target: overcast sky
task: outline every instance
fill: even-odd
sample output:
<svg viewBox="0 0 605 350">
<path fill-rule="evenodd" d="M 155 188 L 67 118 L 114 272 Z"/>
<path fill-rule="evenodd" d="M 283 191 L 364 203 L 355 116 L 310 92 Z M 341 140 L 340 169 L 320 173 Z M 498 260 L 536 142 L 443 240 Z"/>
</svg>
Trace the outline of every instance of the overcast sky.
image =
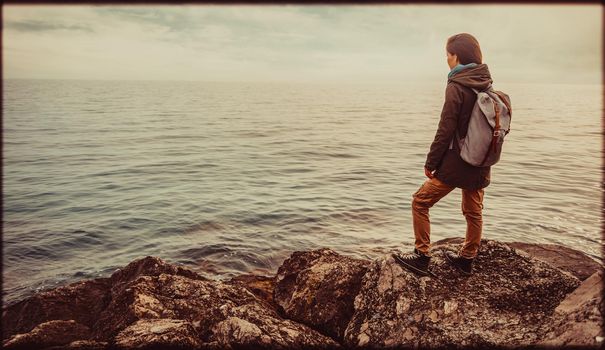
<svg viewBox="0 0 605 350">
<path fill-rule="evenodd" d="M 601 83 L 602 6 L 598 5 L 421 5 L 417 4 L 345 5 L 200 5 L 172 6 L 165 5 L 127 6 L 105 5 L 4 5 L 3 10 L 3 78 L 231 81 L 327 81 L 386 82 L 443 81 L 449 71 L 445 55 L 445 44 L 448 36 L 467 31 L 480 41 L 484 59 L 495 81 L 514 82 Z"/>
</svg>

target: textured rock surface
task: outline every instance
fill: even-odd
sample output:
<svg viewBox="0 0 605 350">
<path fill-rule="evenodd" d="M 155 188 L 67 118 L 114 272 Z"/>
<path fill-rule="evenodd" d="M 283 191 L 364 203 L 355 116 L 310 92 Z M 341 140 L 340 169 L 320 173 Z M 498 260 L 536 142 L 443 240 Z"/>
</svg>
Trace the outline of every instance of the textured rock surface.
<svg viewBox="0 0 605 350">
<path fill-rule="evenodd" d="M 89 340 L 78 340 L 72 342 L 68 344 L 65 344 L 49 347 L 42 348 L 45 350 L 104 350 L 108 349 L 108 344 L 105 342 L 100 342 Z M 32 347 L 28 347 L 28 349 L 33 349 Z"/>
<path fill-rule="evenodd" d="M 237 284 L 245 287 L 246 288 L 258 297 L 264 300 L 277 309 L 278 306 L 275 302 L 273 298 L 273 294 L 275 283 L 275 276 L 259 276 L 247 274 L 235 276 L 229 282 L 233 284 Z"/>
<path fill-rule="evenodd" d="M 604 337 L 603 326 L 603 316 L 605 309 L 605 305 L 603 299 L 603 270 L 601 269 L 593 274 L 590 278 L 586 279 L 574 292 L 569 295 L 560 303 L 556 309 L 552 319 L 545 323 L 545 333 L 541 345 L 549 346 L 562 345 L 568 346 L 589 345 L 602 346 Z"/>
<path fill-rule="evenodd" d="M 90 340 L 92 345 L 105 344 L 111 347 L 127 349 L 150 348 L 174 349 L 202 347 L 207 348 L 252 347 L 284 348 L 329 347 L 339 346 L 333 340 L 306 326 L 281 317 L 269 302 L 257 296 L 239 282 L 211 281 L 191 271 L 171 265 L 156 257 L 148 257 L 134 261 L 102 282 L 104 289 L 99 288 L 92 292 L 75 284 L 63 287 L 61 291 L 48 291 L 10 307 L 3 314 L 3 323 L 9 326 L 13 333 L 6 332 L 5 341 L 6 346 L 20 339 L 36 339 L 28 343 L 22 340 L 20 344 L 29 344 L 30 348 L 41 348 L 39 331 L 33 327 L 49 318 L 43 311 L 37 311 L 38 318 L 20 313 L 31 311 L 34 305 L 43 305 L 55 319 L 73 319 L 92 309 L 97 312 L 84 318 L 91 327 L 89 333 L 76 336 L 83 340 Z M 76 339 L 65 337 L 41 345 L 67 345 Z M 32 326 L 28 328 L 23 323 L 24 318 Z M 50 301 L 48 305 L 44 303 L 45 297 Z M 77 295 L 78 290 L 83 291 L 83 295 Z M 66 296 L 59 303 L 59 296 Z"/>
<path fill-rule="evenodd" d="M 554 244 L 536 244 L 520 242 L 506 242 L 507 245 L 513 248 L 520 253 L 526 253 L 531 256 L 563 270 L 571 273 L 582 281 L 594 274 L 598 270 L 603 268 L 601 264 L 582 252 L 568 247 Z M 454 238 L 447 238 L 433 243 L 431 247 L 438 248 L 450 244 L 462 244 L 465 238 L 456 237 Z"/>
<path fill-rule="evenodd" d="M 388 254 L 371 261 L 350 258 L 327 248 L 293 253 L 285 260 L 275 276 L 241 275 L 227 281 L 211 280 L 185 268 L 167 263 L 157 257 L 146 257 L 132 262 L 109 277 L 79 282 L 42 292 L 3 309 L 3 346 L 14 349 L 229 349 L 247 348 L 294 349 L 348 347 L 428 346 L 563 345 L 600 345 L 603 309 L 602 288 L 602 267 L 597 263 L 592 276 L 581 282 L 580 277 L 595 267 L 585 263 L 590 258 L 574 251 L 563 264 L 552 265 L 548 259 L 537 260 L 530 249 L 511 248 L 507 244 L 484 240 L 471 277 L 463 276 L 444 261 L 443 250 L 457 251 L 461 241 L 444 240 L 434 244 L 431 268 L 437 277 L 420 277 L 402 268 Z M 581 270 L 574 269 L 574 260 L 589 267 Z M 554 251 L 551 246 L 544 250 L 536 249 L 532 251 Z"/>
<path fill-rule="evenodd" d="M 512 242 L 507 244 L 518 250 L 524 251 L 536 258 L 546 262 L 561 269 L 569 272 L 583 281 L 603 267 L 597 261 L 579 251 L 563 246 L 552 244 L 533 244 L 518 242 Z"/>
<path fill-rule="evenodd" d="M 80 324 L 92 327 L 96 319 L 109 302 L 109 290 L 111 285 L 108 277 L 99 279 L 82 281 L 65 286 L 40 292 L 3 310 L 2 338 L 6 340 L 9 335 L 28 332 L 38 325 L 46 321 L 59 320 L 74 320 Z"/>
<path fill-rule="evenodd" d="M 115 337 L 115 341 L 116 347 L 125 349 L 140 348 L 146 346 L 160 348 L 195 348 L 201 345 L 195 329 L 191 323 L 183 320 L 173 319 L 140 319 L 123 330 Z"/>
<path fill-rule="evenodd" d="M 3 348 L 10 349 L 20 349 L 41 348 L 49 347 L 55 345 L 65 344 L 82 339 L 86 339 L 90 337 L 90 329 L 72 320 L 67 321 L 63 320 L 53 320 L 51 321 L 43 322 L 27 333 L 18 335 L 3 344 Z"/>
<path fill-rule="evenodd" d="M 405 270 L 389 255 L 375 260 L 363 279 L 362 287 L 355 300 L 355 312 L 346 330 L 345 343 L 350 346 L 363 345 L 381 347 L 394 345 L 417 346 L 463 345 L 482 346 L 529 344 L 536 341 L 535 329 L 555 308 L 564 297 L 579 285 L 579 280 L 572 275 L 537 260 L 517 254 L 513 249 L 504 244 L 492 241 L 483 241 L 481 250 L 475 261 L 473 276 L 466 277 L 446 263 L 443 249 L 457 251 L 457 247 L 447 245 L 441 249 L 434 249 L 432 253 L 431 269 L 438 277 L 420 277 Z"/>
<path fill-rule="evenodd" d="M 283 263 L 278 270 L 275 283 L 274 298 L 284 314 L 289 318 L 321 330 L 330 337 L 341 340 L 350 318 L 353 313 L 353 301 L 358 292 L 361 285 L 361 280 L 370 262 L 343 256 L 330 249 L 325 248 L 308 252 L 295 252 L 287 259 Z"/>
<path fill-rule="evenodd" d="M 73 320 L 92 329 L 99 316 L 107 307 L 114 295 L 120 292 L 131 281 L 141 275 L 154 276 L 164 273 L 184 276 L 196 280 L 208 280 L 202 276 L 182 267 L 169 264 L 156 257 L 147 257 L 132 262 L 123 268 L 116 271 L 108 278 L 100 278 L 73 283 L 68 285 L 38 293 L 31 297 L 17 303 L 4 310 L 2 318 L 12 321 L 3 323 L 2 332 L 3 340 L 9 335 L 26 332 L 42 322 L 52 320 Z"/>
</svg>

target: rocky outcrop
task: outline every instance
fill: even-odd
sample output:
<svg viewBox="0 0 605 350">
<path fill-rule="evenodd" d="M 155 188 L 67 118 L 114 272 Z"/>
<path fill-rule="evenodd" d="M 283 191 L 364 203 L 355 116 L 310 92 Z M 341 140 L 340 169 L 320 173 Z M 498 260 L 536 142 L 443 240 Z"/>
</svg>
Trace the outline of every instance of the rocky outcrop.
<svg viewBox="0 0 605 350">
<path fill-rule="evenodd" d="M 80 340 L 89 340 L 94 348 L 104 344 L 109 348 L 126 349 L 245 348 L 254 347 L 279 348 L 319 348 L 339 346 L 334 340 L 302 324 L 281 317 L 270 303 L 255 294 L 240 281 L 211 281 L 192 271 L 169 264 L 156 257 L 146 257 L 134 261 L 108 278 L 73 284 L 42 293 L 7 308 L 3 313 L 4 347 L 9 348 L 19 348 L 30 349 L 62 344 L 70 348 L 76 346 L 81 349 L 81 344 L 72 344 L 73 338 L 49 335 L 43 342 L 40 329 L 50 329 L 43 323 L 52 320 L 71 320 L 68 325 L 60 323 L 66 333 L 77 328 Z M 91 309 L 97 313 L 84 316 Z"/>
<path fill-rule="evenodd" d="M 252 348 L 305 349 L 309 348 L 419 346 L 425 347 L 471 345 L 469 346 L 565 345 L 602 346 L 602 266 L 580 252 L 564 250 L 569 258 L 557 261 L 533 256 L 546 251 L 560 255 L 552 246 L 542 250 L 487 240 L 483 241 L 471 276 L 463 276 L 444 261 L 444 250 L 458 251 L 460 241 L 444 240 L 433 244 L 431 267 L 435 277 L 420 277 L 404 269 L 388 254 L 371 261 L 350 258 L 327 248 L 293 253 L 279 268 L 275 276 L 242 275 L 227 281 L 211 280 L 183 267 L 149 256 L 132 262 L 109 277 L 79 282 L 39 293 L 4 309 L 2 317 L 3 346 L 8 349 L 195 349 Z"/>
<path fill-rule="evenodd" d="M 159 258 L 147 257 L 147 258 L 135 261 L 113 273 L 110 277 L 77 282 L 72 284 L 38 293 L 31 297 L 19 302 L 4 310 L 2 318 L 11 322 L 3 322 L 2 333 L 3 339 L 7 339 L 8 335 L 27 332 L 42 322 L 54 320 L 73 320 L 92 329 L 99 316 L 107 307 L 115 295 L 120 293 L 125 287 L 135 279 L 143 275 L 150 276 L 156 276 L 162 273 L 181 276 L 194 280 L 208 280 L 202 276 L 188 269 L 166 263 Z"/>
<path fill-rule="evenodd" d="M 308 252 L 295 252 L 279 267 L 276 278 L 274 292 L 275 300 L 287 317 L 310 326 L 316 329 L 320 329 L 327 335 L 341 341 L 349 321 L 354 311 L 353 302 L 361 286 L 361 280 L 367 269 L 369 262 L 343 256 L 329 249 L 325 248 Z"/>
<path fill-rule="evenodd" d="M 383 347 L 402 344 L 402 345 L 427 347 L 463 345 L 484 346 L 532 344 L 536 341 L 536 328 L 546 316 L 550 314 L 562 299 L 579 285 L 578 278 L 539 261 L 518 255 L 509 246 L 491 241 L 482 243 L 482 250 L 476 261 L 475 271 L 471 277 L 464 277 L 445 261 L 444 250 L 456 251 L 450 247 L 433 251 L 431 266 L 436 277 L 421 277 L 407 272 L 390 256 L 375 260 L 363 279 L 361 290 L 355 300 L 355 312 L 346 331 L 345 341 L 348 346 L 360 346 Z"/>
<path fill-rule="evenodd" d="M 540 344 L 546 346 L 564 345 L 567 346 L 579 346 L 594 343 L 598 341 L 603 342 L 603 335 L 601 332 L 603 328 L 603 324 L 602 315 L 605 314 L 605 305 L 602 297 L 603 293 L 603 271 L 599 270 L 581 284 L 575 291 L 570 294 L 559 304 L 550 320 L 544 323 L 543 329 L 544 337 Z M 595 338 L 600 336 L 600 340 Z"/>
</svg>

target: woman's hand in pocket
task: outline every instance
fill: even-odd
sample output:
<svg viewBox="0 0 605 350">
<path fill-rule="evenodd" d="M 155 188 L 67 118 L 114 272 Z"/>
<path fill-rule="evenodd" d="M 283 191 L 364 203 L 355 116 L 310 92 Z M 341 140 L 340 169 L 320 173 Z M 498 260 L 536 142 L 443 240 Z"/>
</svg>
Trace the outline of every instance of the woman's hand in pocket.
<svg viewBox="0 0 605 350">
<path fill-rule="evenodd" d="M 425 166 L 424 171 L 425 169 L 425 175 L 430 179 L 432 179 L 434 177 L 433 172 L 428 169 Z"/>
</svg>

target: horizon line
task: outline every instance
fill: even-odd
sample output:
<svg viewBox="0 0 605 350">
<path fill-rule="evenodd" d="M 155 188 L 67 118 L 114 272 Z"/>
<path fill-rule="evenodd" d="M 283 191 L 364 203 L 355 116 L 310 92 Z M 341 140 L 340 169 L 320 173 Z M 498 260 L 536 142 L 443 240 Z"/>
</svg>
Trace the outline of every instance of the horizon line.
<svg viewBox="0 0 605 350">
<path fill-rule="evenodd" d="M 79 78 L 2 78 L 2 81 L 17 80 L 53 80 L 76 81 L 122 82 L 180 82 L 203 83 L 282 83 L 305 84 L 440 84 L 447 83 L 447 78 L 442 81 L 423 80 L 407 81 L 399 81 L 391 80 L 387 81 L 373 80 L 361 80 L 357 81 L 337 80 L 330 81 L 324 80 L 315 80 L 311 81 L 297 80 L 179 80 L 157 79 L 101 79 Z M 512 84 L 545 84 L 568 85 L 604 85 L 605 82 L 555 82 L 533 81 L 528 81 L 516 82 L 499 80 L 497 83 Z"/>
</svg>

